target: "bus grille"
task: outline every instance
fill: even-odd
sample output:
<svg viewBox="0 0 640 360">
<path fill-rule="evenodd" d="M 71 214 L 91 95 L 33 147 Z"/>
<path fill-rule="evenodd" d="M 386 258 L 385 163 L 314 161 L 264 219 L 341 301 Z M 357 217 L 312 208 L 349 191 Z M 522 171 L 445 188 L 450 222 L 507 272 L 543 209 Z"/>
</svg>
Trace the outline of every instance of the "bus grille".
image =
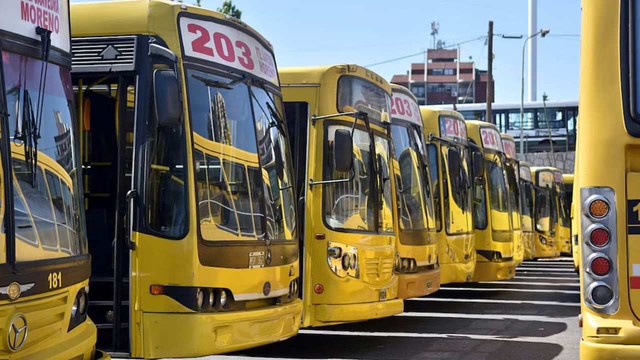
<svg viewBox="0 0 640 360">
<path fill-rule="evenodd" d="M 364 260 L 364 280 L 368 282 L 376 282 L 385 281 L 390 279 L 393 271 L 393 258 L 368 258 Z"/>
<path fill-rule="evenodd" d="M 94 72 L 131 71 L 135 70 L 136 38 L 133 36 L 122 36 L 118 37 L 80 37 L 72 39 L 72 71 L 81 73 Z"/>
<path fill-rule="evenodd" d="M 71 308 L 68 302 L 68 293 L 66 292 L 35 300 L 5 304 L 0 309 L 0 324 L 8 324 L 16 314 L 22 314 L 26 317 L 28 326 L 28 336 L 21 352 L 41 342 L 49 340 L 53 337 L 62 335 L 67 333 L 69 321 L 64 321 L 66 312 Z M 0 341 L 0 357 L 4 358 L 4 356 L 11 353 L 6 341 Z"/>
</svg>

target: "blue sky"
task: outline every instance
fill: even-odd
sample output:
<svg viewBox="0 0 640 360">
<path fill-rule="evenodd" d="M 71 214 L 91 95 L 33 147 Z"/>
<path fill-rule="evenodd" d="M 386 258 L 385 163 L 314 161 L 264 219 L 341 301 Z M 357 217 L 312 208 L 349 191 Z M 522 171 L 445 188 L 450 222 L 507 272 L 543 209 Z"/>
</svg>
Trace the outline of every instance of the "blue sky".
<svg viewBox="0 0 640 360">
<path fill-rule="evenodd" d="M 494 33 L 516 35 L 527 33 L 527 0 L 396 0 L 392 1 L 336 0 L 311 1 L 289 0 L 262 1 L 250 0 L 233 0 L 234 4 L 243 11 L 242 19 L 266 37 L 274 46 L 279 67 L 341 63 L 368 65 L 403 56 L 421 52 L 431 44 L 430 22 L 439 21 L 439 38 L 448 45 L 487 35 L 488 20 L 494 20 Z M 579 66 L 580 0 L 538 0 L 538 28 L 551 28 L 550 36 L 538 40 L 538 100 L 545 91 L 551 100 L 578 100 Z M 520 95 L 521 56 L 523 39 L 511 40 L 494 37 L 494 71 L 496 102 L 519 102 Z M 466 60 L 471 56 L 479 68 L 487 69 L 487 50 L 482 39 L 461 45 L 461 57 Z M 423 61 L 421 56 L 409 58 L 370 68 L 389 80 L 393 74 L 406 73 L 411 63 Z M 221 5 L 222 0 L 202 0 L 202 6 L 214 9 Z M 183 0 L 193 4 L 196 0 Z"/>
</svg>

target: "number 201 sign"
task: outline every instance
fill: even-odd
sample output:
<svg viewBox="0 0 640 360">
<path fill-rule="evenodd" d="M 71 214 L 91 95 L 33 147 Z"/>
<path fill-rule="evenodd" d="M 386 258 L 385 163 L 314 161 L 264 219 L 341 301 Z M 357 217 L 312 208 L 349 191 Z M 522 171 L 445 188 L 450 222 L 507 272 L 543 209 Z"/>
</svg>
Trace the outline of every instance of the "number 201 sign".
<svg viewBox="0 0 640 360">
<path fill-rule="evenodd" d="M 496 150 L 501 152 L 505 152 L 504 151 L 500 135 L 495 129 L 484 127 L 480 127 L 480 133 L 483 147 L 489 149 Z"/>
<path fill-rule="evenodd" d="M 185 56 L 220 64 L 250 73 L 275 85 L 279 85 L 274 55 L 256 39 L 248 34 L 232 27 L 209 21 L 200 20 L 182 16 L 180 20 L 181 40 Z"/>
</svg>

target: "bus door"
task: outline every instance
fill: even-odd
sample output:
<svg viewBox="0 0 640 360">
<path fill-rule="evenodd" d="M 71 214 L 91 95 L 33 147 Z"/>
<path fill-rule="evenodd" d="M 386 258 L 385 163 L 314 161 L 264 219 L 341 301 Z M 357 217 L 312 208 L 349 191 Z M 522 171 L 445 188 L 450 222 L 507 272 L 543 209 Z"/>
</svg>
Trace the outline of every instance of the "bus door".
<svg viewBox="0 0 640 360">
<path fill-rule="evenodd" d="M 167 99 L 178 99 L 178 84 L 170 51 L 158 45 L 149 45 L 149 37 L 118 37 L 114 38 L 74 38 L 73 43 L 74 54 L 111 48 L 130 55 L 130 62 L 121 61 L 116 67 L 74 56 L 74 79 L 80 104 L 85 193 L 85 202 L 90 252 L 93 256 L 91 283 L 90 315 L 98 327 L 98 347 L 114 352 L 137 354 L 141 352 L 141 333 L 140 305 L 140 291 L 137 280 L 140 274 L 149 274 L 150 270 L 144 268 L 144 258 L 151 258 L 157 262 L 163 263 L 161 249 L 144 246 L 144 236 L 153 235 L 176 239 L 184 235 L 186 208 L 177 205 L 184 202 L 185 164 L 184 140 L 179 118 L 181 102 Z M 169 107 L 177 103 L 178 108 L 156 109 L 155 104 L 162 101 Z M 145 59 L 136 59 L 135 52 L 153 55 Z M 155 92 L 151 89 L 161 87 L 163 91 Z"/>
<path fill-rule="evenodd" d="M 309 121 L 312 111 L 315 107 L 315 103 L 310 104 L 308 99 L 317 99 L 318 92 L 318 88 L 310 86 L 303 89 L 299 89 L 296 93 L 301 95 L 300 99 L 288 98 L 284 105 L 288 136 L 292 153 L 294 168 L 294 173 L 297 192 L 296 196 L 299 218 L 297 223 L 299 231 L 300 240 L 300 252 L 301 256 L 299 257 L 301 273 L 304 274 L 311 270 L 311 268 L 306 268 L 307 263 L 305 255 L 307 237 L 305 236 L 307 212 L 313 213 L 313 207 L 308 207 L 307 200 L 307 191 L 313 192 L 314 188 L 308 189 L 307 183 L 307 179 L 313 176 L 309 174 L 314 170 L 313 160 L 309 160 L 315 152 L 309 143 L 314 138 L 309 135 Z M 300 287 L 303 298 L 311 297 L 310 290 L 305 283 L 306 277 L 302 275 L 298 278 L 301 282 Z M 312 218 L 315 216 L 322 216 L 322 214 L 312 214 Z"/>
</svg>

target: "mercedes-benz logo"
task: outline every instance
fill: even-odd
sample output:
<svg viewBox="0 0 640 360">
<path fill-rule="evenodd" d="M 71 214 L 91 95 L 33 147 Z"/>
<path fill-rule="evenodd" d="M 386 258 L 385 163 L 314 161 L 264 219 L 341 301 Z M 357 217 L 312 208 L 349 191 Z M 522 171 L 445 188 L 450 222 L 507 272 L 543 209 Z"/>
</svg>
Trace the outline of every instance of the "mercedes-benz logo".
<svg viewBox="0 0 640 360">
<path fill-rule="evenodd" d="M 16 314 L 11 321 L 8 329 L 7 338 L 9 348 L 13 351 L 17 351 L 21 349 L 26 342 L 28 333 L 28 326 L 26 318 L 23 314 Z"/>
</svg>

